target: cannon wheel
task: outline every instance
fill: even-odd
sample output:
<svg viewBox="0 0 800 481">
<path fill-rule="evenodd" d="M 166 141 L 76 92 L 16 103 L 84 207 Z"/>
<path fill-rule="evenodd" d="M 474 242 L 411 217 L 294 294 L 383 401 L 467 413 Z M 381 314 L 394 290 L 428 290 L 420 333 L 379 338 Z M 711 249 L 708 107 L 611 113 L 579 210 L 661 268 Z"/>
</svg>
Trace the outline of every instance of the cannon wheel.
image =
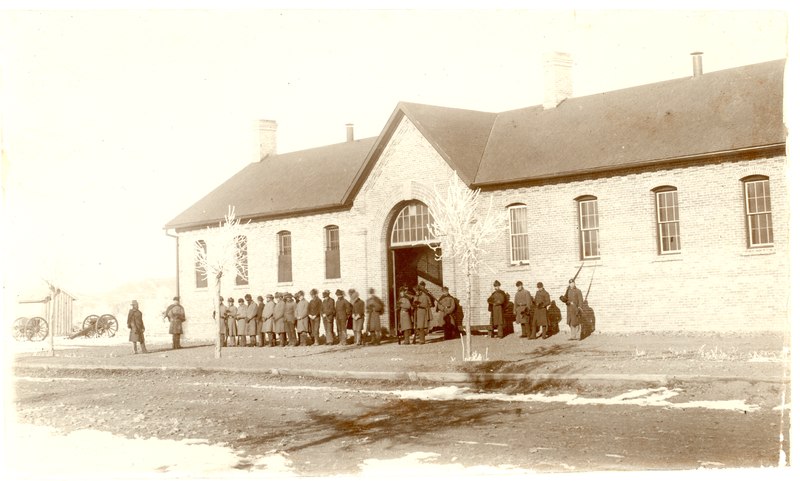
<svg viewBox="0 0 800 481">
<path fill-rule="evenodd" d="M 108 337 L 114 337 L 114 336 L 118 329 L 118 324 L 117 320 L 112 314 L 106 314 L 101 316 L 97 322 L 96 327 L 97 336 L 100 337 L 104 335 Z"/>
<path fill-rule="evenodd" d="M 92 337 L 96 335 L 95 329 L 99 316 L 95 315 L 88 315 L 84 320 L 82 326 L 82 330 L 92 327 L 92 329 L 85 333 L 86 337 Z"/>
<path fill-rule="evenodd" d="M 26 323 L 26 334 L 28 339 L 32 341 L 41 341 L 45 339 L 49 332 L 49 326 L 46 320 L 41 317 L 33 317 Z"/>
<path fill-rule="evenodd" d="M 13 325 L 13 338 L 17 341 L 27 340 L 26 331 L 26 326 L 28 322 L 28 318 L 24 317 L 21 317 L 16 319 Z"/>
</svg>

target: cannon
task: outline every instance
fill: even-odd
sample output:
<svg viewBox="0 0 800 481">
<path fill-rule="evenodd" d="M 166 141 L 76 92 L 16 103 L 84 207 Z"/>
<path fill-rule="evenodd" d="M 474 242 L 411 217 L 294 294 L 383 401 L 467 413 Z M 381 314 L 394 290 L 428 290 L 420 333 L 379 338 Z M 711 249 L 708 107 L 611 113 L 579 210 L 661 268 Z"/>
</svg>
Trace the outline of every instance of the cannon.
<svg viewBox="0 0 800 481">
<path fill-rule="evenodd" d="M 116 333 L 118 329 L 118 321 L 112 314 L 105 314 L 101 316 L 92 315 L 87 316 L 84 320 L 81 329 L 70 336 L 69 339 L 73 339 L 80 336 L 91 337 L 113 337 Z"/>
<path fill-rule="evenodd" d="M 37 316 L 32 318 L 22 317 L 16 319 L 13 325 L 13 338 L 18 341 L 26 340 L 33 341 L 40 341 L 45 339 L 49 332 L 49 325 L 45 319 Z"/>
</svg>

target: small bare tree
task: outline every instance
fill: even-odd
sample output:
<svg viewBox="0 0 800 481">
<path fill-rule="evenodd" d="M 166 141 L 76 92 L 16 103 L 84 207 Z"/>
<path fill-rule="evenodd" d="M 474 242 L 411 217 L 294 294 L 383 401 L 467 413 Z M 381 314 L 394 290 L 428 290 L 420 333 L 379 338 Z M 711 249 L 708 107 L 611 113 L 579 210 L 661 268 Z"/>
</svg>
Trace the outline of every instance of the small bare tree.
<svg viewBox="0 0 800 481">
<path fill-rule="evenodd" d="M 484 263 L 483 256 L 486 252 L 485 246 L 501 234 L 505 227 L 505 217 L 493 210 L 494 196 L 484 197 L 479 189 L 473 190 L 465 186 L 454 171 L 445 193 L 437 191 L 429 208 L 433 221 L 428 227 L 436 239 L 429 244 L 432 248 L 434 243 L 439 241 L 439 249 L 436 254 L 438 259 L 448 258 L 453 259 L 465 270 L 467 282 L 467 309 L 465 313 L 466 349 L 464 360 L 480 358 L 473 353 L 471 348 L 472 280 Z"/>
<path fill-rule="evenodd" d="M 204 278 L 213 282 L 212 296 L 211 301 L 212 312 L 216 312 L 216 320 L 218 324 L 223 313 L 218 312 L 222 278 L 226 275 L 235 275 L 247 280 L 248 276 L 246 250 L 246 238 L 241 235 L 240 220 L 236 218 L 234 206 L 228 206 L 228 212 L 218 228 L 207 227 L 205 236 L 206 244 L 196 240 L 194 254 L 195 264 L 202 269 Z M 220 336 L 216 334 L 214 357 L 217 359 L 221 358 L 221 347 Z"/>
</svg>

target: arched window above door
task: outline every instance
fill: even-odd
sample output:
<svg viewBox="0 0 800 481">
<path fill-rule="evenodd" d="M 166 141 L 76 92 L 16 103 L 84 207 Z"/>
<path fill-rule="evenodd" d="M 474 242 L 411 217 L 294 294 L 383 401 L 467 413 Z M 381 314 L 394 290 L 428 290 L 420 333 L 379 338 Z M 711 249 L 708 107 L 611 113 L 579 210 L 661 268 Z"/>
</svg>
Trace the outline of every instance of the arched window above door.
<svg viewBox="0 0 800 481">
<path fill-rule="evenodd" d="M 391 246 L 408 246 L 426 244 L 430 241 L 435 240 L 428 227 L 433 221 L 427 205 L 419 201 L 414 201 L 404 206 L 395 219 L 391 233 Z"/>
</svg>

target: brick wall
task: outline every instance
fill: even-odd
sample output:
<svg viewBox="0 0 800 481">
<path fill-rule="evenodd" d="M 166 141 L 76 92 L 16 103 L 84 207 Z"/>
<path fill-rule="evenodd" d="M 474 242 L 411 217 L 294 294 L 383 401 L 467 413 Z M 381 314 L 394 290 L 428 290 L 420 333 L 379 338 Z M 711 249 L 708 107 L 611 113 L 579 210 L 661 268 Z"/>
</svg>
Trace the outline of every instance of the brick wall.
<svg viewBox="0 0 800 481">
<path fill-rule="evenodd" d="M 485 193 L 494 197 L 495 213 L 506 216 L 506 206 L 515 203 L 527 204 L 530 257 L 529 265 L 511 266 L 507 230 L 490 246 L 487 265 L 473 282 L 472 318 L 479 322 L 486 316 L 485 302 L 495 278 L 513 295 L 515 280 L 522 280 L 532 291 L 539 280 L 556 300 L 581 263 L 576 200 L 581 195 L 592 195 L 598 198 L 600 230 L 600 259 L 586 262 L 577 284 L 585 293 L 592 278 L 590 299 L 600 331 L 691 330 L 737 331 L 784 330 L 788 327 L 788 208 L 784 158 L 710 164 L 588 178 Z M 249 285 L 234 286 L 233 275 L 223 279 L 222 296 L 235 298 L 278 291 L 356 289 L 365 297 L 370 286 L 387 302 L 388 271 L 387 234 L 402 201 L 417 200 L 429 203 L 437 186 L 447 183 L 453 170 L 409 120 L 403 118 L 348 211 L 247 224 L 242 231 L 248 237 Z M 206 239 L 210 251 L 214 246 L 205 230 L 181 233 L 180 246 L 181 296 L 188 313 L 187 337 L 212 338 L 217 325 L 210 318 L 211 288 L 196 289 L 192 251 L 195 239 Z M 753 173 L 770 176 L 775 244 L 771 249 L 747 249 L 742 178 Z M 658 255 L 654 187 L 671 185 L 678 189 L 681 238 L 681 254 Z M 341 279 L 324 280 L 324 226 L 339 225 L 341 252 Z M 293 282 L 277 284 L 277 232 L 284 230 L 292 232 Z M 444 283 L 466 304 L 467 290 L 465 273 L 450 260 L 443 261 Z"/>
</svg>

